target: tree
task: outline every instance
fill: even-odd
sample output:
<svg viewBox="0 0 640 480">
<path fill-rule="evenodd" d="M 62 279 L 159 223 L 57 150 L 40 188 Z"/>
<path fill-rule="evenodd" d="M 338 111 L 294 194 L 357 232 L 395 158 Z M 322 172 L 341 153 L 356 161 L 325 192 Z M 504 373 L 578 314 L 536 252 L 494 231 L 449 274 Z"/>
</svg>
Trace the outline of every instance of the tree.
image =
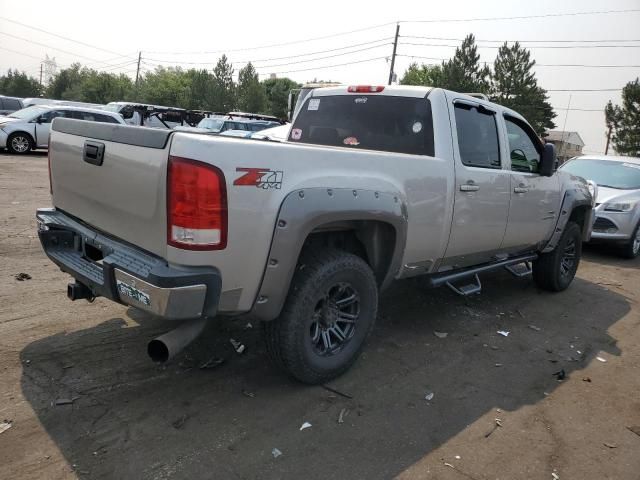
<svg viewBox="0 0 640 480">
<path fill-rule="evenodd" d="M 238 109 L 242 111 L 256 113 L 264 113 L 267 108 L 267 99 L 264 86 L 260 83 L 258 74 L 250 61 L 246 66 L 240 69 L 237 88 L 237 101 Z"/>
<path fill-rule="evenodd" d="M 213 70 L 213 75 L 212 90 L 209 105 L 212 111 L 227 112 L 234 110 L 236 102 L 236 97 L 235 84 L 233 81 L 233 67 L 226 55 L 222 55 Z"/>
<path fill-rule="evenodd" d="M 555 127 L 553 120 L 556 116 L 551 105 L 548 101 L 547 91 L 537 85 L 537 80 L 532 69 L 536 62 L 530 58 L 530 52 L 517 42 L 510 47 L 506 43 L 499 49 L 491 77 L 491 86 L 489 94 L 491 100 L 502 105 L 515 110 L 526 118 L 540 136 L 547 130 Z"/>
<path fill-rule="evenodd" d="M 628 156 L 640 156 L 640 77 L 635 80 L 628 83 L 622 90 L 622 106 L 614 105 L 609 101 L 605 108 L 605 120 L 607 127 L 611 127 L 612 134 L 611 140 L 615 149 L 618 154 Z"/>
<path fill-rule="evenodd" d="M 442 63 L 441 71 L 442 70 L 440 86 L 444 88 L 458 92 L 467 93 L 475 92 L 478 93 L 487 93 L 489 89 L 489 83 L 490 69 L 486 66 L 481 66 L 474 35 L 470 33 L 463 41 L 461 46 L 457 48 L 453 58 Z"/>
<path fill-rule="evenodd" d="M 157 67 L 154 71 L 146 73 L 139 83 L 136 96 L 137 100 L 146 103 L 165 106 L 179 107 L 188 103 L 191 96 L 191 86 L 187 74 L 179 67 Z"/>
<path fill-rule="evenodd" d="M 416 62 L 410 64 L 399 83 L 405 85 L 442 87 L 442 67 L 439 65 L 433 65 L 423 64 L 419 66 Z"/>
<path fill-rule="evenodd" d="M 56 74 L 50 82 L 46 90 L 45 94 L 47 97 L 55 99 L 80 100 L 79 98 L 72 98 L 76 95 L 81 94 L 79 87 L 85 74 L 80 63 L 74 63 L 68 68 L 62 70 Z M 69 99 L 71 91 L 75 93 Z"/>
<path fill-rule="evenodd" d="M 9 96 L 24 97 L 36 97 L 40 96 L 42 92 L 42 88 L 37 79 L 30 77 L 24 72 L 9 69 L 6 75 L 0 76 L 0 92 L 5 95 Z"/>
<path fill-rule="evenodd" d="M 288 114 L 288 104 L 289 92 L 294 89 L 300 88 L 301 85 L 288 78 L 271 78 L 263 81 L 262 84 L 265 90 L 268 108 L 268 112 L 272 115 L 282 119 L 286 119 Z"/>
</svg>

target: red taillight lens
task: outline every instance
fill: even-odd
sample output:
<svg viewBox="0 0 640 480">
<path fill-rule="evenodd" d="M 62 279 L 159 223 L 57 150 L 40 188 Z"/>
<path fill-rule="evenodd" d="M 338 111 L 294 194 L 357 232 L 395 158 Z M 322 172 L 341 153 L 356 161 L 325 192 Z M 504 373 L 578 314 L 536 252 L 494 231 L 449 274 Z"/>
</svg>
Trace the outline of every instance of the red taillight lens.
<svg viewBox="0 0 640 480">
<path fill-rule="evenodd" d="M 379 93 L 383 91 L 385 87 L 383 86 L 374 86 L 362 85 L 359 85 L 355 86 L 349 86 L 347 91 L 351 93 Z"/>
<path fill-rule="evenodd" d="M 224 175 L 221 170 L 211 165 L 188 159 L 169 156 L 167 184 L 167 230 L 168 244 L 178 248 L 192 250 L 210 250 L 225 249 L 227 241 L 227 209 L 226 186 Z"/>
</svg>

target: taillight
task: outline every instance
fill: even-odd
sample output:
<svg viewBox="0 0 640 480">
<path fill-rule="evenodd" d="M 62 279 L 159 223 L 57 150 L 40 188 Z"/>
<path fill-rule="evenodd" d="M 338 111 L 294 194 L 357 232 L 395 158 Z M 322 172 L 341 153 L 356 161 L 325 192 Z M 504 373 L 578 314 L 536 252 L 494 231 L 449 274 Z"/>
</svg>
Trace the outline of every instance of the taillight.
<svg viewBox="0 0 640 480">
<path fill-rule="evenodd" d="M 167 188 L 167 230 L 168 244 L 178 248 L 192 250 L 216 250 L 225 248 L 227 241 L 227 209 L 226 186 L 224 175 L 221 170 L 211 165 L 188 159 L 170 156 L 168 165 Z"/>
<path fill-rule="evenodd" d="M 378 93 L 383 91 L 385 87 L 383 86 L 356 85 L 358 86 L 349 86 L 347 90 L 348 92 L 353 93 Z"/>
</svg>

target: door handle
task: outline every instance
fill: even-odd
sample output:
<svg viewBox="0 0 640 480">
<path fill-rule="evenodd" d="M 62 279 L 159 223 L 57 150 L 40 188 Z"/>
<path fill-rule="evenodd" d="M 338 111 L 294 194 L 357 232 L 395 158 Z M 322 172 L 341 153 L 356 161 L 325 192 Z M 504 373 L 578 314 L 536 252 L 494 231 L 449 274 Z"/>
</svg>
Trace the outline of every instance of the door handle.
<svg viewBox="0 0 640 480">
<path fill-rule="evenodd" d="M 468 184 L 464 184 L 460 185 L 460 191 L 467 192 L 473 192 L 478 191 L 480 187 L 477 185 L 473 183 L 466 183 Z"/>
<path fill-rule="evenodd" d="M 523 193 L 527 193 L 529 190 L 528 186 L 527 186 L 524 184 L 520 184 L 520 185 L 514 188 L 514 193 L 523 194 Z"/>
</svg>

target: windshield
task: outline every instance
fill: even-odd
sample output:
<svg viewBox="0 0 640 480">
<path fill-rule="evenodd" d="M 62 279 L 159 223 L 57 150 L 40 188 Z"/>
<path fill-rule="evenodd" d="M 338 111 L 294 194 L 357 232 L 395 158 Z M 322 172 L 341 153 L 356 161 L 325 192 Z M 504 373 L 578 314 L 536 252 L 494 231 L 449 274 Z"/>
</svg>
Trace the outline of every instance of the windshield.
<svg viewBox="0 0 640 480">
<path fill-rule="evenodd" d="M 322 145 L 393 152 L 418 155 L 434 156 L 433 128 L 430 101 L 424 98 L 368 95 L 338 95 L 323 97 L 311 97 L 306 100 L 296 118 L 289 136 L 290 141 Z"/>
<path fill-rule="evenodd" d="M 14 118 L 24 120 L 30 120 L 36 117 L 49 110 L 48 108 L 40 107 L 36 106 L 32 106 L 27 108 L 13 112 L 7 117 Z"/>
<path fill-rule="evenodd" d="M 210 130 L 217 132 L 221 131 L 225 121 L 219 119 L 205 118 L 200 121 L 197 126 L 198 128 L 202 128 Z"/>
<path fill-rule="evenodd" d="M 561 169 L 586 179 L 595 181 L 599 186 L 620 189 L 640 189 L 640 164 L 629 163 L 622 161 L 599 160 L 593 159 L 578 159 L 567 162 Z"/>
</svg>

